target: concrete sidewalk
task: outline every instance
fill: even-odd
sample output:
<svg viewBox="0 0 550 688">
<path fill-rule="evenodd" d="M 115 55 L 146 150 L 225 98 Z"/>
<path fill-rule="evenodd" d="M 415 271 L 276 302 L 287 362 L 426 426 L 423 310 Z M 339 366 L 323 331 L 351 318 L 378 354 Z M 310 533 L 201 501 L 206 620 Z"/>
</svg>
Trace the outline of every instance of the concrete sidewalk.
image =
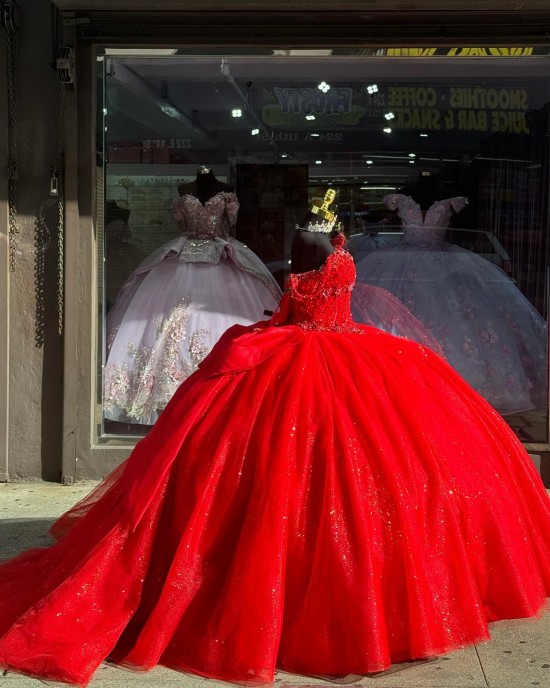
<svg viewBox="0 0 550 688">
<path fill-rule="evenodd" d="M 496 624 L 492 629 L 492 641 L 430 661 L 397 666 L 391 671 L 379 675 L 345 680 L 373 688 L 456 688 L 466 686 L 470 688 L 528 688 L 535 686 L 550 688 L 550 613 L 538 621 L 518 621 Z M 90 482 L 69 486 L 47 483 L 16 483 L 0 484 L 0 554 L 2 558 L 15 554 L 28 547 L 45 545 L 50 541 L 46 531 L 53 520 L 89 492 L 97 484 Z M 138 688 L 171 686 L 185 688 L 227 688 L 228 684 L 159 668 L 147 674 L 134 673 L 102 665 L 91 684 L 91 688 L 123 687 Z M 279 673 L 276 678 L 276 688 L 323 685 L 329 688 L 333 683 L 316 678 Z M 0 677 L 0 688 L 37 688 L 45 682 L 9 673 Z"/>
</svg>

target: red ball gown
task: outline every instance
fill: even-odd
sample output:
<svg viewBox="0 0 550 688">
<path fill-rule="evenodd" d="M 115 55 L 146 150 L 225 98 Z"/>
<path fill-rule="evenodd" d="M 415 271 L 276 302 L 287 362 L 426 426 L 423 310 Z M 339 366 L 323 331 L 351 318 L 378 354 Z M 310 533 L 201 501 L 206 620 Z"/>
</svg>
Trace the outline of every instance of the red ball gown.
<svg viewBox="0 0 550 688">
<path fill-rule="evenodd" d="M 102 660 L 143 671 L 158 665 L 235 682 L 271 683 L 277 667 L 290 672 L 323 675 L 364 674 L 384 670 L 393 662 L 436 655 L 489 637 L 488 621 L 538 615 L 550 591 L 550 500 L 527 454 L 503 420 L 442 358 L 423 346 L 352 321 L 349 296 L 356 276 L 352 258 L 338 248 L 318 270 L 291 275 L 279 312 L 271 322 L 231 328 L 173 398 L 150 433 L 136 447 L 129 460 L 104 481 L 91 496 L 64 515 L 53 527 L 56 545 L 28 551 L 0 566 L 0 667 L 42 678 L 86 685 Z"/>
</svg>

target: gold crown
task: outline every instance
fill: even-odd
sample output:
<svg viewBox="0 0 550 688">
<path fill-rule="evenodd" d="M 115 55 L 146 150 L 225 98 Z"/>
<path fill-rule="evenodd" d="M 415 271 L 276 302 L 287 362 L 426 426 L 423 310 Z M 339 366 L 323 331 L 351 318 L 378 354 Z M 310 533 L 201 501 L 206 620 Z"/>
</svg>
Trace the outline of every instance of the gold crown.
<svg viewBox="0 0 550 688">
<path fill-rule="evenodd" d="M 329 208 L 335 200 L 336 196 L 335 190 L 331 188 L 325 194 L 322 204 L 320 205 L 314 203 L 311 208 L 311 213 L 319 216 L 324 219 L 317 222 L 312 222 L 308 224 L 308 231 L 331 232 L 336 222 L 336 213 L 331 211 Z"/>
<path fill-rule="evenodd" d="M 334 222 L 336 217 L 336 213 L 332 212 L 329 207 L 334 201 L 336 197 L 336 193 L 334 189 L 331 188 L 326 191 L 322 204 L 320 206 L 314 203 L 312 206 L 311 211 L 312 213 L 320 215 L 327 220 Z"/>
</svg>

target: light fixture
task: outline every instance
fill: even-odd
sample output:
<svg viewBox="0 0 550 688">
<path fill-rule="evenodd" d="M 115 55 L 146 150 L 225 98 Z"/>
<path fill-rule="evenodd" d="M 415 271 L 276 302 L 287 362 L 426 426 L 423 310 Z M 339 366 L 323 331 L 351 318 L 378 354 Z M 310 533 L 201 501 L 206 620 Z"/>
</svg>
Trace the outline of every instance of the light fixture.
<svg viewBox="0 0 550 688">
<path fill-rule="evenodd" d="M 323 81 L 318 85 L 318 89 L 325 93 L 329 90 L 330 90 L 330 85 L 328 84 L 324 81 Z"/>
<path fill-rule="evenodd" d="M 377 84 L 372 84 L 367 86 L 367 91 L 369 94 L 373 94 L 377 92 L 378 92 L 378 88 Z"/>
<path fill-rule="evenodd" d="M 180 116 L 180 113 L 175 106 L 165 103 L 160 106 L 160 108 L 163 113 L 170 117 L 177 118 Z"/>
<path fill-rule="evenodd" d="M 371 165 L 373 164 L 373 160 L 368 159 L 368 160 L 365 161 L 367 165 Z"/>
<path fill-rule="evenodd" d="M 287 158 L 288 156 L 288 154 L 284 153 L 282 153 L 281 156 L 281 158 Z"/>
<path fill-rule="evenodd" d="M 392 112 L 386 112 L 384 116 L 387 121 L 392 120 L 394 117 L 395 119 L 395 114 Z"/>
<path fill-rule="evenodd" d="M 320 165 L 322 164 L 322 160 L 317 160 L 316 159 L 315 164 Z"/>
<path fill-rule="evenodd" d="M 422 137 L 428 137 L 428 134 L 426 133 L 420 133 L 419 136 Z"/>
<path fill-rule="evenodd" d="M 392 130 L 390 127 L 385 127 L 383 130 L 384 133 L 389 134 L 393 131 Z"/>
<path fill-rule="evenodd" d="M 390 186 L 385 185 L 381 186 L 370 186 L 369 185 L 368 190 L 395 190 L 398 188 L 395 186 Z"/>
<path fill-rule="evenodd" d="M 416 154 L 414 153 L 409 153 L 408 156 L 410 158 L 415 158 L 416 156 Z"/>
<path fill-rule="evenodd" d="M 305 116 L 306 120 L 311 121 L 316 119 L 315 115 L 311 114 L 309 114 Z"/>
<path fill-rule="evenodd" d="M 310 133 L 310 137 L 316 137 L 314 138 L 320 137 L 320 134 L 318 133 Z"/>
<path fill-rule="evenodd" d="M 103 108 L 103 113 L 105 117 L 108 113 L 108 112 L 107 108 Z"/>
<path fill-rule="evenodd" d="M 259 134 L 260 133 L 260 129 L 259 128 L 255 128 L 251 130 L 251 135 L 253 135 L 254 136 Z"/>
<path fill-rule="evenodd" d="M 243 110 L 236 108 L 231 111 L 231 113 L 232 117 L 237 118 L 241 117 L 242 115 L 242 111 Z"/>
<path fill-rule="evenodd" d="M 414 159 L 410 159 L 412 160 L 409 160 L 410 165 L 411 164 L 415 164 L 415 160 Z"/>
</svg>

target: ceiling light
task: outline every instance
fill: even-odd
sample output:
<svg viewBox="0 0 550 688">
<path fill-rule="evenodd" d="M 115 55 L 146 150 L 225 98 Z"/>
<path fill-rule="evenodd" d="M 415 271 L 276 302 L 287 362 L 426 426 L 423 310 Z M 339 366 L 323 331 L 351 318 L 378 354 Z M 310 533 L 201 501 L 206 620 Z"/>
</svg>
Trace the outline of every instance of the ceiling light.
<svg viewBox="0 0 550 688">
<path fill-rule="evenodd" d="M 365 161 L 367 165 L 371 165 L 373 164 L 373 160 L 368 159 L 368 160 Z"/>
<path fill-rule="evenodd" d="M 253 135 L 254 136 L 259 134 L 260 133 L 260 129 L 259 128 L 255 128 L 251 130 L 251 135 Z"/>
<path fill-rule="evenodd" d="M 420 133 L 419 136 L 422 137 L 428 137 L 428 134 L 426 133 Z"/>
<path fill-rule="evenodd" d="M 305 116 L 306 120 L 311 121 L 316 119 L 315 116 L 316 115 L 310 114 Z"/>
<path fill-rule="evenodd" d="M 281 156 L 281 158 L 287 158 L 288 156 L 288 154 L 284 153 L 282 153 Z"/>
<path fill-rule="evenodd" d="M 386 112 L 384 116 L 386 120 L 390 120 L 394 118 L 395 118 L 395 116 L 393 112 L 388 112 L 387 114 Z"/>
<path fill-rule="evenodd" d="M 238 118 L 242 116 L 242 110 L 237 108 L 235 110 L 234 108 L 231 112 L 232 117 L 237 118 Z"/>
<path fill-rule="evenodd" d="M 325 93 L 329 90 L 330 90 L 330 85 L 328 84 L 324 81 L 323 81 L 318 85 L 318 89 Z"/>
<path fill-rule="evenodd" d="M 312 133 L 311 132 L 310 137 L 320 137 L 320 134 L 318 133 Z"/>
<path fill-rule="evenodd" d="M 414 153 L 409 153 L 408 156 L 410 158 L 415 158 L 416 156 L 416 154 Z"/>
<path fill-rule="evenodd" d="M 382 186 L 372 186 L 368 187 L 368 190 L 395 190 L 398 188 L 395 186 L 389 186 L 386 185 Z"/>
<path fill-rule="evenodd" d="M 166 103 L 160 106 L 160 107 L 163 113 L 167 115 L 168 116 L 175 118 L 179 118 L 180 114 L 180 113 L 177 108 L 172 105 Z"/>
<path fill-rule="evenodd" d="M 384 133 L 389 134 L 393 131 L 392 130 L 390 127 L 385 127 L 383 130 Z"/>
<path fill-rule="evenodd" d="M 410 165 L 411 164 L 415 164 L 415 160 L 414 159 L 410 159 L 412 160 L 409 160 Z"/>
<path fill-rule="evenodd" d="M 369 94 L 373 94 L 377 92 L 378 92 L 378 87 L 376 84 L 372 84 L 367 86 L 367 91 Z"/>
<path fill-rule="evenodd" d="M 322 164 L 322 160 L 317 160 L 316 159 L 315 164 L 320 165 Z"/>
</svg>

